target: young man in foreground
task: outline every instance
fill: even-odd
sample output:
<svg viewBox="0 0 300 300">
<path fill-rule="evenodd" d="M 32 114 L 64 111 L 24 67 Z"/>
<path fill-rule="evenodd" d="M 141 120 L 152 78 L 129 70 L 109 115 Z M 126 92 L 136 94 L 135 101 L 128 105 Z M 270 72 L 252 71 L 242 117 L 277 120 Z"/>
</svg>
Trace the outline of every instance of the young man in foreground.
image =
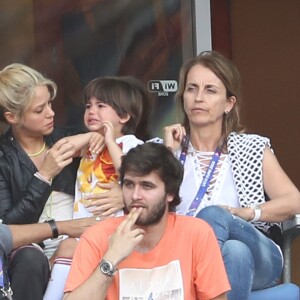
<svg viewBox="0 0 300 300">
<path fill-rule="evenodd" d="M 172 213 L 180 201 L 178 194 L 183 175 L 183 170 L 180 163 L 164 145 L 151 143 L 146 143 L 131 150 L 123 158 L 120 173 L 120 177 L 125 205 L 129 214 L 124 217 L 110 219 L 102 221 L 89 229 L 82 235 L 75 253 L 71 269 L 65 289 L 65 300 L 80 299 L 148 299 L 209 299 L 222 300 L 227 299 L 226 293 L 230 288 L 217 241 L 211 228 L 202 220 Z"/>
</svg>

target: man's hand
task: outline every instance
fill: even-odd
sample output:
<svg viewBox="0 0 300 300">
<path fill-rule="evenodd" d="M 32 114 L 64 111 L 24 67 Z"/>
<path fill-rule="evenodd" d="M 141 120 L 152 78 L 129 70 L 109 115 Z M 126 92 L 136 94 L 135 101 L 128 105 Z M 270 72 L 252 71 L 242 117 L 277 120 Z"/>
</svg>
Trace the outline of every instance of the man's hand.
<svg viewBox="0 0 300 300">
<path fill-rule="evenodd" d="M 116 266 L 127 257 L 130 255 L 137 245 L 141 242 L 144 237 L 145 231 L 140 228 L 135 228 L 134 224 L 144 208 L 133 208 L 130 212 L 125 218 L 119 225 L 116 230 L 110 238 L 109 242 L 109 246 L 104 258 L 111 262 L 115 266 Z"/>
</svg>

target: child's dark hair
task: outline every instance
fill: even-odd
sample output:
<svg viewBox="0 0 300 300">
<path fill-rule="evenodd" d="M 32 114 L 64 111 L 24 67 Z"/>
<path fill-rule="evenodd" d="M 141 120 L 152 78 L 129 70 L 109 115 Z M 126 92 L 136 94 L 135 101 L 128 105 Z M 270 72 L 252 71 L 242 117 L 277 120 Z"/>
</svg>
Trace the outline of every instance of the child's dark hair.
<svg viewBox="0 0 300 300">
<path fill-rule="evenodd" d="M 123 185 L 124 176 L 126 172 L 132 172 L 138 176 L 142 176 L 150 174 L 152 172 L 156 173 L 164 183 L 166 193 L 174 196 L 173 200 L 169 204 L 169 211 L 175 211 L 176 207 L 180 202 L 179 191 L 183 176 L 183 167 L 181 163 L 165 145 L 149 142 L 131 149 L 122 159 L 120 170 L 120 177 L 121 185 Z"/>
<path fill-rule="evenodd" d="M 104 103 L 108 104 L 115 110 L 119 117 L 123 118 L 129 115 L 130 119 L 125 123 L 122 129 L 122 134 L 135 134 L 136 129 L 141 119 L 143 111 L 143 106 L 142 95 L 138 93 L 135 87 L 129 82 L 125 80 L 120 77 L 100 77 L 95 79 L 88 83 L 83 92 L 83 100 L 85 104 L 93 97 Z"/>
<path fill-rule="evenodd" d="M 120 77 L 136 88 L 136 93 L 140 93 L 142 101 L 142 106 L 143 106 L 141 118 L 139 123 L 136 128 L 135 135 L 138 138 L 144 141 L 148 140 L 153 137 L 150 129 L 149 127 L 150 119 L 152 111 L 153 99 L 150 94 L 146 89 L 144 85 L 141 81 L 134 77 L 130 76 L 126 77 Z"/>
</svg>

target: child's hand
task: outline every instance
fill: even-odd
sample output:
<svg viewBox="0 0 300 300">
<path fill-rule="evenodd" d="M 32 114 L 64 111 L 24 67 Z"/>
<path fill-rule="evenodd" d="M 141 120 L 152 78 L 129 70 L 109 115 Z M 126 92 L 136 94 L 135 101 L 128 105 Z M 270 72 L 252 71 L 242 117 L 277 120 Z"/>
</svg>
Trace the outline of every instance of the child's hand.
<svg viewBox="0 0 300 300">
<path fill-rule="evenodd" d="M 101 152 L 103 149 L 105 145 L 104 141 L 104 137 L 100 133 L 94 132 L 90 132 L 89 146 L 89 150 L 93 153 L 97 154 Z"/>
<path fill-rule="evenodd" d="M 113 125 L 110 121 L 106 121 L 102 122 L 102 123 L 104 135 L 106 145 L 107 144 L 110 142 L 115 142 L 116 138 L 115 135 L 115 131 Z"/>
</svg>

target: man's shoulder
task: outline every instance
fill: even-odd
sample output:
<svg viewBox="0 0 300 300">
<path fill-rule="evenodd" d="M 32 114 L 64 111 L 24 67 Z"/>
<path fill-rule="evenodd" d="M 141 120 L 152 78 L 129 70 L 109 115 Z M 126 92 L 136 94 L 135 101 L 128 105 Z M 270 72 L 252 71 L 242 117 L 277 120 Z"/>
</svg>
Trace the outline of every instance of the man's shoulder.
<svg viewBox="0 0 300 300">
<path fill-rule="evenodd" d="M 209 224 L 200 218 L 183 215 L 173 214 L 173 212 L 170 216 L 170 217 L 175 219 L 174 220 L 175 227 L 178 231 L 180 227 L 181 228 L 185 228 L 185 230 L 201 231 L 206 230 L 211 230 L 211 228 Z"/>
<path fill-rule="evenodd" d="M 170 218 L 170 223 L 169 221 L 170 226 L 167 234 L 170 238 L 190 246 L 194 249 L 197 249 L 201 244 L 200 248 L 202 249 L 209 243 L 212 238 L 215 239 L 215 235 L 214 235 L 212 227 L 208 223 L 203 220 L 199 218 L 195 217 L 180 215 L 171 215 Z M 201 249 L 195 250 L 197 251 Z"/>
</svg>

